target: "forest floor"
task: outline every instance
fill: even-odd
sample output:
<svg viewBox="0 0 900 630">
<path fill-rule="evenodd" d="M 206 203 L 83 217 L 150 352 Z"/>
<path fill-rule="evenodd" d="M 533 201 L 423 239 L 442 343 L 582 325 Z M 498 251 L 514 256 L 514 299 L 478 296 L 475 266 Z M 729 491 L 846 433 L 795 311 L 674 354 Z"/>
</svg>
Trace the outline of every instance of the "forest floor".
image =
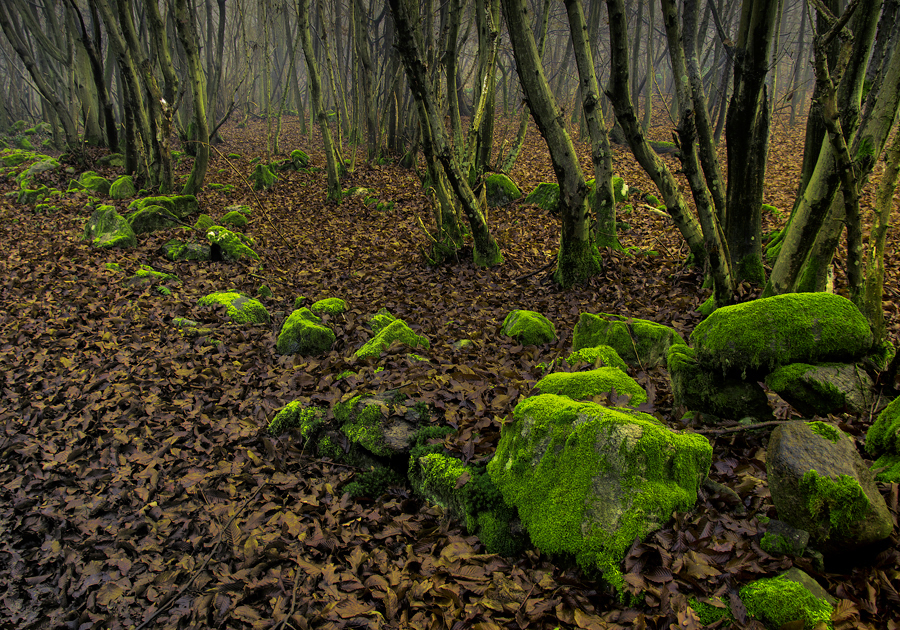
<svg viewBox="0 0 900 630">
<path fill-rule="evenodd" d="M 770 556 L 759 547 L 760 517 L 777 517 L 766 485 L 765 453 L 770 428 L 708 435 L 715 449 L 711 478 L 737 492 L 742 504 L 703 490 L 694 508 L 631 549 L 623 568 L 631 595 L 624 599 L 564 559 L 530 551 L 518 559 L 491 555 L 457 522 L 397 485 L 381 496 L 352 500 L 341 490 L 359 470 L 310 456 L 297 433 L 270 436 L 265 428 L 277 410 L 294 400 L 326 406 L 354 395 L 400 388 L 442 411 L 437 421 L 458 428 L 443 443 L 471 463 L 491 458 L 503 423 L 554 358 L 567 351 L 580 312 L 608 312 L 662 322 L 688 336 L 700 319 L 695 309 L 708 296 L 675 227 L 632 195 L 620 237 L 628 252 L 604 254 L 605 272 L 582 286 L 562 292 L 546 277 L 558 244 L 559 219 L 521 201 L 489 212 L 489 223 L 506 257 L 503 266 L 476 269 L 469 253 L 436 268 L 424 260 L 431 209 L 415 173 L 393 165 L 369 165 L 361 158 L 341 187 L 364 186 L 393 207 L 384 211 L 354 195 L 337 205 L 324 204 L 324 172 L 285 172 L 271 189 L 253 194 L 244 183 L 254 157 L 265 156 L 266 123 L 257 119 L 241 129 L 229 124 L 211 161 L 207 182 L 234 186 L 198 194 L 201 211 L 218 220 L 230 204 L 249 204 L 254 211 L 248 228 L 262 262 L 168 262 L 159 246 L 185 232 L 180 228 L 140 236 L 136 250 L 96 250 L 80 239 L 90 211 L 84 195 L 68 194 L 49 215 L 0 196 L 0 235 L 5 248 L 0 283 L 0 427 L 0 628 L 621 628 L 701 628 L 687 608 L 688 597 L 734 599 L 740 586 L 796 566 L 814 576 L 836 599 L 835 628 L 896 628 L 900 613 L 900 557 L 897 528 L 888 549 L 853 566 L 830 563 L 821 572 L 808 559 Z M 338 337 L 331 351 L 320 358 L 277 355 L 276 334 L 297 297 L 346 299 L 349 312 L 326 320 Z M 777 122 L 773 129 L 765 201 L 785 212 L 764 217 L 767 232 L 782 225 L 797 187 L 804 129 Z M 430 339 L 429 364 L 413 361 L 395 346 L 377 360 L 357 360 L 353 352 L 369 338 L 365 322 L 383 307 Z M 213 291 L 235 289 L 254 297 L 263 283 L 275 293 L 262 301 L 275 317 L 270 325 L 236 326 L 218 310 L 196 306 L 199 298 Z M 539 311 L 555 323 L 559 343 L 525 347 L 498 333 L 504 317 L 516 307 Z M 533 127 L 512 177 L 526 193 L 553 176 L 545 146 Z M 676 430 L 700 430 L 681 421 L 664 369 L 632 373 L 653 394 L 654 414 Z M 900 342 L 897 229 L 889 234 L 885 305 L 890 338 Z M 324 166 L 317 138 L 301 136 L 297 119 L 286 118 L 280 146 L 309 152 L 314 166 Z M 152 287 L 123 284 L 143 264 L 179 276 L 167 298 Z M 626 150 L 618 150 L 615 169 L 633 189 L 657 193 Z M 182 336 L 172 322 L 177 316 L 201 321 L 222 344 Z M 844 415 L 829 418 L 861 443 L 873 418 Z M 880 484 L 894 517 L 898 517 L 898 485 Z M 775 397 L 771 404 L 781 420 L 800 416 Z M 497 125 L 498 142 L 515 134 L 514 122 Z M 736 606 L 737 627 L 755 627 Z M 470 338 L 475 346 L 458 352 L 451 343 Z M 669 140 L 665 124 L 659 124 L 653 139 Z M 583 166 L 589 168 L 588 149 L 580 142 Z M 120 173 L 86 164 L 108 178 Z M 838 261 L 835 284 L 841 292 L 843 275 Z M 744 298 L 757 296 L 758 288 L 744 286 Z M 184 159 L 177 172 L 184 178 L 191 162 Z M 14 181 L 3 181 L 0 194 L 13 189 Z M 336 381 L 348 369 L 361 376 Z M 72 175 L 58 176 L 63 191 Z"/>
</svg>

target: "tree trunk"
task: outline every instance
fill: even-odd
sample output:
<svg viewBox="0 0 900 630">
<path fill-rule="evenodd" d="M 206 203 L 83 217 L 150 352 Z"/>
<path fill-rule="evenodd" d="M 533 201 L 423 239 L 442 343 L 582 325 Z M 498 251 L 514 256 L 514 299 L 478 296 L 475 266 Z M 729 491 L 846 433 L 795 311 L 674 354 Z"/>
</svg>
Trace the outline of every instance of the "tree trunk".
<svg viewBox="0 0 900 630">
<path fill-rule="evenodd" d="M 436 154 L 442 165 L 451 186 L 460 200 L 474 239 L 474 261 L 477 266 L 488 267 L 502 263 L 503 257 L 496 242 L 489 231 L 478 201 L 469 184 L 449 145 L 442 115 L 436 107 L 432 84 L 429 80 L 418 39 L 418 32 L 414 30 L 406 0 L 389 0 L 397 32 L 397 48 L 405 67 L 410 87 L 417 101 L 425 111 L 426 119 L 420 123 L 428 126 Z"/>
<path fill-rule="evenodd" d="M 209 129 L 206 108 L 205 78 L 197 42 L 196 26 L 192 19 L 192 12 L 188 9 L 187 0 L 174 0 L 174 15 L 177 31 L 187 57 L 189 77 L 193 99 L 193 120 L 197 127 L 199 140 L 196 155 L 190 175 L 181 193 L 189 195 L 196 194 L 202 187 L 209 162 Z"/>
<path fill-rule="evenodd" d="M 356 19 L 355 44 L 358 59 L 360 66 L 360 82 L 357 89 L 361 92 L 365 115 L 366 127 L 367 160 L 371 163 L 377 156 L 377 126 L 373 92 L 372 80 L 375 76 L 374 67 L 371 60 L 368 36 L 368 29 L 366 28 L 367 16 L 362 0 L 355 0 L 355 15 Z"/>
<path fill-rule="evenodd" d="M 322 135 L 326 160 L 326 166 L 328 182 L 327 187 L 327 198 L 334 202 L 339 203 L 341 198 L 338 164 L 333 142 L 322 100 L 321 86 L 317 62 L 315 57 L 309 21 L 310 0 L 298 0 L 298 26 L 306 61 L 311 101 L 311 106 Z"/>
</svg>

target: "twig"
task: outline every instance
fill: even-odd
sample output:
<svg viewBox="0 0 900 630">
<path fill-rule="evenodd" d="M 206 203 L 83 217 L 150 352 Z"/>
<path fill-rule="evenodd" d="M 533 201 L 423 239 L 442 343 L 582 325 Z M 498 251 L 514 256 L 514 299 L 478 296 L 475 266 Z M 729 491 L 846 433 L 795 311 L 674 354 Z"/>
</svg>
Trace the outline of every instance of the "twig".
<svg viewBox="0 0 900 630">
<path fill-rule="evenodd" d="M 300 579 L 300 567 L 299 564 L 295 570 L 295 576 L 290 608 L 286 615 L 272 630 L 279 630 L 288 624 L 296 609 L 297 595 L 299 589 Z"/>
<path fill-rule="evenodd" d="M 715 435 L 733 433 L 748 430 L 753 430 L 773 426 L 781 425 L 791 421 L 768 421 L 766 422 L 757 423 L 722 429 L 697 429 L 692 432 L 697 433 Z"/>
<path fill-rule="evenodd" d="M 170 594 L 158 608 L 143 622 L 134 630 L 142 630 L 150 625 L 157 616 L 169 608 L 190 586 L 196 577 L 204 570 L 222 542 L 223 534 L 231 524 L 256 497 L 261 493 L 262 489 L 266 487 L 268 480 L 258 487 L 254 494 L 247 499 L 229 520 L 219 534 L 213 548 L 207 555 L 201 566 L 194 570 L 187 582 L 175 592 Z"/>
<path fill-rule="evenodd" d="M 543 267 L 533 272 L 526 274 L 515 279 L 514 282 L 518 282 L 527 279 L 540 273 L 546 270 L 557 262 L 553 259 Z"/>
</svg>

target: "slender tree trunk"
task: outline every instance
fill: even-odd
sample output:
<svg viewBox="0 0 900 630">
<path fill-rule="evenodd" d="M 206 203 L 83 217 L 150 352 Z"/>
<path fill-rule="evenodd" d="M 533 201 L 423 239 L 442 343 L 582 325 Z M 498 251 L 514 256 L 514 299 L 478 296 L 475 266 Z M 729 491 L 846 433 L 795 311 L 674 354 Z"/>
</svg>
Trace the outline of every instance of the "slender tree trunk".
<svg viewBox="0 0 900 630">
<path fill-rule="evenodd" d="M 200 140 L 190 175 L 183 189 L 181 194 L 191 195 L 199 191 L 202 187 L 208 166 L 209 156 L 209 144 L 208 140 L 210 136 L 206 108 L 205 80 L 197 42 L 196 26 L 192 19 L 186 0 L 174 0 L 174 6 L 176 27 L 188 61 L 188 72 L 193 98 L 194 121 L 197 127 Z"/>
<path fill-rule="evenodd" d="M 368 29 L 366 28 L 367 16 L 362 0 L 355 0 L 356 31 L 355 36 L 356 51 L 360 68 L 360 82 L 357 88 L 361 93 L 365 111 L 367 150 L 367 160 L 371 163 L 377 156 L 377 127 L 372 80 L 375 75 L 374 68 L 370 54 L 370 47 L 368 39 Z"/>
</svg>

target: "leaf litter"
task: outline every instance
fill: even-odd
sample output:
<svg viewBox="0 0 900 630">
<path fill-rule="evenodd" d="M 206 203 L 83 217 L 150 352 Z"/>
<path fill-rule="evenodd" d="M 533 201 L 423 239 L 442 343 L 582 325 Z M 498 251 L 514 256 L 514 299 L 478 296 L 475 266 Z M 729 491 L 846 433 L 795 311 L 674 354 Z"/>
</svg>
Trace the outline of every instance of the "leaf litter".
<svg viewBox="0 0 900 630">
<path fill-rule="evenodd" d="M 326 407 L 359 394 L 399 389 L 436 408 L 440 421 L 457 429 L 443 443 L 466 461 L 483 462 L 492 456 L 505 418 L 567 347 L 580 312 L 609 312 L 660 321 L 687 335 L 700 319 L 695 310 L 706 296 L 698 272 L 683 265 L 686 252 L 672 224 L 636 204 L 619 236 L 630 254 L 606 254 L 604 274 L 564 293 L 537 272 L 553 260 L 558 239 L 558 219 L 523 203 L 489 210 L 489 220 L 507 261 L 490 271 L 474 267 L 466 250 L 445 266 L 428 267 L 421 252 L 428 242 L 417 223 L 432 213 L 414 173 L 396 166 L 359 163 L 341 186 L 364 186 L 389 208 L 350 195 L 339 205 L 325 205 L 323 172 L 284 172 L 271 190 L 252 193 L 221 156 L 229 153 L 238 171 L 249 173 L 265 123 L 252 120 L 244 130 L 228 127 L 226 148 L 212 158 L 208 180 L 227 187 L 199 193 L 201 211 L 218 219 L 229 204 L 245 203 L 254 208 L 249 232 L 264 263 L 169 262 L 158 252 L 163 242 L 186 234 L 182 227 L 141 236 L 136 250 L 96 250 L 78 239 L 91 212 L 84 194 L 65 196 L 50 215 L 0 199 L 4 253 L 0 302 L 0 360 L 4 389 L 0 403 L 0 604 L 6 627 L 29 628 L 619 628 L 700 628 L 687 598 L 729 601 L 741 627 L 750 627 L 735 595 L 742 584 L 796 566 L 810 573 L 837 598 L 835 628 L 892 628 L 900 610 L 900 554 L 895 543 L 866 565 L 820 572 L 807 559 L 769 556 L 759 547 L 761 517 L 776 517 L 765 482 L 766 431 L 712 435 L 715 455 L 710 477 L 739 496 L 704 490 L 691 513 L 677 513 L 670 525 L 632 546 L 622 566 L 628 593 L 624 600 L 567 561 L 532 550 L 515 559 L 490 554 L 458 523 L 397 485 L 381 496 L 352 500 L 341 490 L 360 470 L 311 455 L 297 432 L 271 437 L 264 429 L 277 410 L 294 399 Z M 345 298 L 349 311 L 323 317 L 338 339 L 323 357 L 281 357 L 274 352 L 276 333 L 297 299 Z M 353 356 L 369 336 L 366 321 L 382 307 L 431 340 L 426 362 L 412 360 L 394 345 L 377 360 Z M 773 132 L 766 201 L 786 209 L 794 192 L 803 132 L 778 123 Z M 274 316 L 270 325 L 235 326 L 219 310 L 195 306 L 201 296 L 226 288 L 254 296 L 264 283 L 275 296 L 261 299 Z M 503 318 L 514 308 L 536 309 L 555 323 L 559 341 L 544 347 L 522 346 L 498 334 Z M 526 191 L 553 176 L 540 138 L 533 130 L 512 177 Z M 664 370 L 656 369 L 633 375 L 653 393 L 647 411 L 682 429 Z M 885 296 L 890 337 L 898 341 L 896 234 L 890 235 Z M 166 298 L 151 284 L 123 284 L 142 264 L 179 277 Z M 287 119 L 281 146 L 305 149 L 319 165 L 318 139 L 300 136 L 296 120 Z M 615 167 L 633 189 L 654 190 L 633 160 L 619 151 Z M 180 317 L 202 322 L 202 335 L 183 336 L 173 322 Z M 844 417 L 842 427 L 859 438 L 871 419 Z M 880 486 L 896 520 L 897 484 Z M 68 176 L 44 175 L 63 189 Z M 458 350 L 451 345 L 462 338 L 474 343 Z"/>
</svg>

